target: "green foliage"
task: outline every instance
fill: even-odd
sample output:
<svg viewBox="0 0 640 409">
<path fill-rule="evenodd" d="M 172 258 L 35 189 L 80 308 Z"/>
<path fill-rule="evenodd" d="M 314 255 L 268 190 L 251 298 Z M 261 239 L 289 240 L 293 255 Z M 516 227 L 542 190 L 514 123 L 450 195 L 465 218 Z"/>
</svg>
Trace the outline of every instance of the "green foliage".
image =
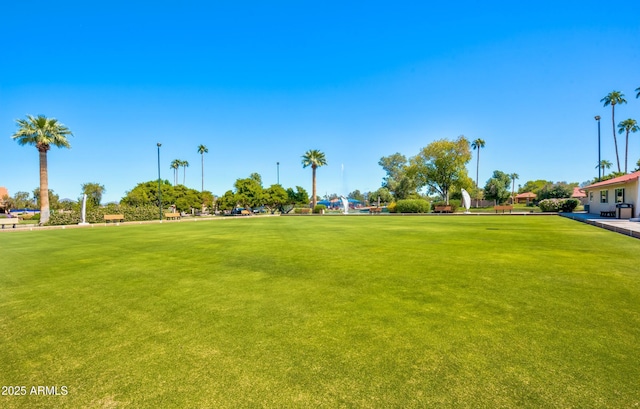
<svg viewBox="0 0 640 409">
<path fill-rule="evenodd" d="M 221 211 L 229 211 L 233 209 L 237 206 L 238 201 L 237 201 L 234 192 L 228 189 L 223 196 L 219 197 L 216 203 L 217 209 Z"/>
<path fill-rule="evenodd" d="M 488 180 L 484 188 L 484 198 L 488 200 L 494 200 L 500 204 L 507 202 L 511 194 L 510 190 L 511 184 L 511 176 L 499 170 L 493 171 L 493 176 Z"/>
<path fill-rule="evenodd" d="M 53 189 L 48 189 L 49 207 L 52 210 L 57 210 L 61 208 L 59 195 L 56 194 Z M 40 193 L 39 187 L 33 190 L 33 197 L 36 203 L 36 208 L 41 208 Z"/>
<path fill-rule="evenodd" d="M 310 200 L 308 192 L 300 186 L 296 186 L 296 192 L 291 187 L 286 190 L 287 192 L 289 203 L 297 204 L 302 205 L 308 205 Z"/>
<path fill-rule="evenodd" d="M 354 191 L 349 193 L 347 197 L 353 199 L 357 200 L 363 203 L 364 203 L 366 199 L 364 194 L 363 194 L 357 189 Z"/>
<path fill-rule="evenodd" d="M 92 203 L 90 204 L 94 206 L 98 206 L 101 204 L 102 196 L 106 190 L 104 186 L 97 183 L 86 183 L 81 185 L 82 193 L 87 195 L 87 203 Z"/>
<path fill-rule="evenodd" d="M 128 222 L 133 221 L 138 221 L 157 220 L 159 217 L 159 210 L 157 206 L 150 205 L 142 206 L 132 206 L 120 204 L 110 204 L 103 207 L 95 207 L 87 210 L 86 215 L 86 222 L 91 223 L 104 223 L 104 215 L 111 214 L 124 214 L 124 220 Z M 50 225 L 68 225 L 77 224 L 82 221 L 81 214 L 81 209 L 77 208 L 69 211 L 51 213 L 49 221 L 45 224 Z"/>
<path fill-rule="evenodd" d="M 406 157 L 400 153 L 396 153 L 385 157 L 382 157 L 378 163 L 387 174 L 383 179 L 383 188 L 390 192 L 396 200 L 408 198 L 412 193 L 416 193 L 418 185 L 415 176 L 415 172 L 411 172 L 410 164 Z"/>
<path fill-rule="evenodd" d="M 463 136 L 460 137 L 454 141 L 443 139 L 435 141 L 423 148 L 419 154 L 411 159 L 411 168 L 409 173 L 414 175 L 417 181 L 418 187 L 427 186 L 430 193 L 436 192 L 442 197 L 445 202 L 449 202 L 449 193 L 454 186 L 467 188 L 470 188 L 473 184 L 467 173 L 466 165 L 471 159 L 471 151 L 469 141 Z"/>
<path fill-rule="evenodd" d="M 533 181 L 527 181 L 523 186 L 518 189 L 518 193 L 524 193 L 531 192 L 537 195 L 539 194 L 540 190 L 541 190 L 548 184 L 553 184 L 553 182 L 552 181 L 540 180 L 537 180 Z"/>
<path fill-rule="evenodd" d="M 289 197 L 286 190 L 282 186 L 278 184 L 274 184 L 267 188 L 264 192 L 264 205 L 273 213 L 277 210 L 282 208 L 286 204 L 288 203 Z"/>
<path fill-rule="evenodd" d="M 368 194 L 368 198 L 370 205 L 377 205 L 378 201 L 382 204 L 389 203 L 393 201 L 393 196 L 389 190 L 385 187 L 382 187 L 377 190 Z"/>
<path fill-rule="evenodd" d="M 327 207 L 323 204 L 318 204 L 314 207 L 313 212 L 313 213 L 318 214 L 323 212 Z"/>
<path fill-rule="evenodd" d="M 573 193 L 573 188 L 579 185 L 576 183 L 569 184 L 565 182 L 558 182 L 553 184 L 546 184 L 537 194 L 537 199 L 540 200 L 556 198 L 569 198 Z"/>
<path fill-rule="evenodd" d="M 13 196 L 13 208 L 21 209 L 28 208 L 32 208 L 36 205 L 31 198 L 31 196 L 28 192 L 18 191 Z"/>
<path fill-rule="evenodd" d="M 172 186 L 169 181 L 165 180 L 160 183 L 162 199 L 162 207 L 167 208 L 171 205 L 175 205 L 177 210 L 181 212 L 191 212 L 191 208 L 200 209 L 203 203 L 203 197 L 202 192 L 189 188 L 183 185 Z M 159 206 L 158 197 L 158 181 L 150 181 L 138 184 L 134 189 L 126 193 L 126 196 L 121 200 L 121 204 L 136 207 L 152 205 Z"/>
<path fill-rule="evenodd" d="M 395 211 L 399 213 L 429 213 L 430 209 L 430 203 L 423 199 L 404 199 L 396 201 Z"/>
<path fill-rule="evenodd" d="M 387 205 L 387 210 L 388 208 L 389 213 L 397 213 L 397 202 L 393 202 Z"/>
<path fill-rule="evenodd" d="M 579 201 L 576 199 L 559 199 L 554 198 L 550 199 L 544 199 L 539 202 L 538 205 L 543 212 L 571 212 L 579 205 Z"/>
<path fill-rule="evenodd" d="M 259 182 L 255 178 L 249 177 L 250 178 L 236 180 L 234 185 L 235 189 L 235 198 L 240 206 L 246 208 L 251 208 L 261 206 L 263 203 L 264 196 L 263 189 Z"/>
</svg>

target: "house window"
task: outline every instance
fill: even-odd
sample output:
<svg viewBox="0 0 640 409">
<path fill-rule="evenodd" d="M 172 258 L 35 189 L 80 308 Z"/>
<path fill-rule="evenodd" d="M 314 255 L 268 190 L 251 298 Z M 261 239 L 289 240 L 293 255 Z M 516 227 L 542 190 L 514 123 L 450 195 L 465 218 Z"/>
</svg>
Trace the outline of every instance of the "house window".
<svg viewBox="0 0 640 409">
<path fill-rule="evenodd" d="M 593 202 L 594 198 L 594 193 L 595 192 L 591 191 L 589 193 L 589 202 Z"/>
<path fill-rule="evenodd" d="M 617 188 L 619 189 L 615 189 L 615 203 L 624 203 L 625 197 L 625 189 L 623 188 Z"/>
<path fill-rule="evenodd" d="M 600 203 L 608 203 L 608 190 L 603 190 L 601 191 L 600 192 Z"/>
</svg>

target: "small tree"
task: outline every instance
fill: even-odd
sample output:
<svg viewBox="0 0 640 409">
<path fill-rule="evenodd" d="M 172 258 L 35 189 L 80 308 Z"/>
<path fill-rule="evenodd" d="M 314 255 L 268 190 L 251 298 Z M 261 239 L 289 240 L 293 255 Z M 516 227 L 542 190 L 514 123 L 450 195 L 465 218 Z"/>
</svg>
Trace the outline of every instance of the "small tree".
<svg viewBox="0 0 640 409">
<path fill-rule="evenodd" d="M 491 200 L 495 200 L 499 204 L 506 203 L 510 195 L 509 188 L 511 184 L 511 179 L 510 175 L 498 170 L 493 172 L 493 176 L 487 181 L 484 189 L 484 193 L 485 199 Z"/>
</svg>

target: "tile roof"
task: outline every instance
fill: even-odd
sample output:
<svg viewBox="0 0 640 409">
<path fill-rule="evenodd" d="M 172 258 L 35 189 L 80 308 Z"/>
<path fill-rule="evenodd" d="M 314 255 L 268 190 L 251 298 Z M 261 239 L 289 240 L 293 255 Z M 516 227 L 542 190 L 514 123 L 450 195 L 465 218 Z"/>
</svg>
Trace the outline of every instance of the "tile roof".
<svg viewBox="0 0 640 409">
<path fill-rule="evenodd" d="M 632 173 L 613 178 L 605 181 L 595 183 L 591 185 L 584 187 L 583 190 L 589 190 L 594 189 L 600 187 L 629 182 L 640 178 L 640 170 Z"/>
</svg>

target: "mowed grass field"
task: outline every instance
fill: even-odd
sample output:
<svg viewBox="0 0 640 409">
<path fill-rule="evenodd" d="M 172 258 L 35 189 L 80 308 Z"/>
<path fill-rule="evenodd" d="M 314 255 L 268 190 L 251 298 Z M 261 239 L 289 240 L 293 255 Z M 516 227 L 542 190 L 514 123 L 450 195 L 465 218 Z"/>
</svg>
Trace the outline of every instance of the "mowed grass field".
<svg viewBox="0 0 640 409">
<path fill-rule="evenodd" d="M 24 232 L 0 233 L 0 386 L 27 387 L 25 396 L 0 396 L 0 407 L 155 408 L 353 408 L 632 408 L 640 406 L 640 241 L 559 217 L 521 216 L 447 217 L 328 216 L 251 218 Z M 32 386 L 57 386 L 58 396 L 31 395 Z"/>
</svg>

